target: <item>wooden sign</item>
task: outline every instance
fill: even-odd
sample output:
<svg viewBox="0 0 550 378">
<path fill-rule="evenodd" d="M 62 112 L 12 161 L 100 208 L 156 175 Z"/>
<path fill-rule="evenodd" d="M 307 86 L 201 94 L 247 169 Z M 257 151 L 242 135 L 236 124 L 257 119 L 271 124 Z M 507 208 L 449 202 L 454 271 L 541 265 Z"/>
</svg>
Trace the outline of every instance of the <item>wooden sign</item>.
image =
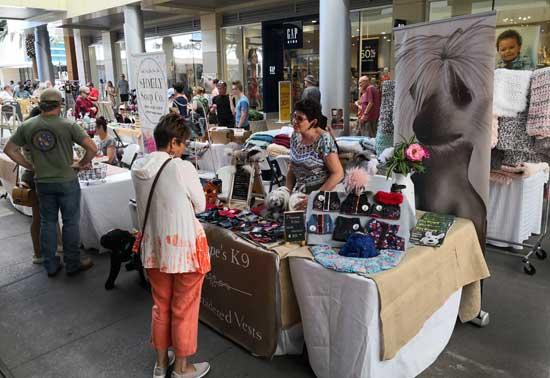
<svg viewBox="0 0 550 378">
<path fill-rule="evenodd" d="M 304 211 L 289 211 L 284 213 L 284 237 L 286 242 L 294 243 L 298 243 L 305 242 L 306 238 L 305 217 Z"/>
<path fill-rule="evenodd" d="M 235 174 L 234 173 L 231 187 L 230 202 L 245 202 L 247 206 L 249 206 L 254 179 L 253 171 L 242 166 L 237 166 Z"/>
<path fill-rule="evenodd" d="M 292 102 L 292 87 L 290 81 L 281 81 L 278 83 L 279 87 L 279 122 L 283 123 L 284 122 L 291 122 Z"/>
</svg>

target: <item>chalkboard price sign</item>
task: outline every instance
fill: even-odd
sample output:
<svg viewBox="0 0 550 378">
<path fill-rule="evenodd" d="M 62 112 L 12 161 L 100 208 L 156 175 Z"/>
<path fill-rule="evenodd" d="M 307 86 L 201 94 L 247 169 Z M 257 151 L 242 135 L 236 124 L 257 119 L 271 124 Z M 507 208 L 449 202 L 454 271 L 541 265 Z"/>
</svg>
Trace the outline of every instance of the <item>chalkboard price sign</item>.
<svg viewBox="0 0 550 378">
<path fill-rule="evenodd" d="M 305 213 L 302 211 L 290 211 L 284 213 L 284 234 L 286 242 L 305 242 L 306 238 L 305 219 Z"/>
<path fill-rule="evenodd" d="M 250 197 L 251 191 L 252 175 L 249 170 L 242 167 L 237 167 L 234 177 L 232 186 L 231 197 L 231 201 L 244 201 L 248 203 Z"/>
</svg>

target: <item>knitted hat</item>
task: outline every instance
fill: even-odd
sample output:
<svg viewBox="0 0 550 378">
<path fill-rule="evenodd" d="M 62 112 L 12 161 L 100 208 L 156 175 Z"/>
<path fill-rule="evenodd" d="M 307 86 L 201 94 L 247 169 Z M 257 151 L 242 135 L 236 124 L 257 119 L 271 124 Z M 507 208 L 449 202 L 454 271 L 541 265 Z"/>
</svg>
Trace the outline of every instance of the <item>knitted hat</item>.
<svg viewBox="0 0 550 378">
<path fill-rule="evenodd" d="M 43 91 L 40 95 L 40 102 L 44 102 L 55 103 L 53 102 L 61 103 L 62 101 L 62 96 L 60 92 L 57 89 L 53 88 L 48 88 Z"/>
</svg>

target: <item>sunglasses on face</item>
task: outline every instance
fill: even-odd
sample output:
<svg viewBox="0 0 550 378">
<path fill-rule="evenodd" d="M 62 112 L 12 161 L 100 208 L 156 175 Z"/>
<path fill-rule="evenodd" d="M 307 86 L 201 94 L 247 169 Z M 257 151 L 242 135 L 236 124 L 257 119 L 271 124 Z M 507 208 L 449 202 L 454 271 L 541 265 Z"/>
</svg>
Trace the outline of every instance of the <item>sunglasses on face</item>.
<svg viewBox="0 0 550 378">
<path fill-rule="evenodd" d="M 307 117 L 303 115 L 299 114 L 298 114 L 295 112 L 293 112 L 291 116 L 291 120 L 294 122 L 300 123 L 304 121 L 307 121 Z"/>
</svg>

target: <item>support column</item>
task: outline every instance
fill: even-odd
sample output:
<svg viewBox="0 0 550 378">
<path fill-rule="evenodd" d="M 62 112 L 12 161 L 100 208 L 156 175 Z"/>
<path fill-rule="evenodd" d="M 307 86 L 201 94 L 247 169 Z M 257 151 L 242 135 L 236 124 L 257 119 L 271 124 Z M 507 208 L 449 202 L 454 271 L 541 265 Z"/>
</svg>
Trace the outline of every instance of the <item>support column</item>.
<svg viewBox="0 0 550 378">
<path fill-rule="evenodd" d="M 99 90 L 100 87 L 99 82 L 99 76 L 97 68 L 96 50 L 95 46 L 89 46 L 88 48 L 89 58 L 90 76 L 87 80 L 87 81 L 91 81 L 94 85 Z"/>
<path fill-rule="evenodd" d="M 115 86 L 116 84 L 118 75 L 116 61 L 116 51 L 115 47 L 116 43 L 116 32 L 102 32 L 102 39 L 104 51 L 105 78 L 106 81 L 112 81 Z"/>
<path fill-rule="evenodd" d="M 51 56 L 50 42 L 49 38 L 49 34 L 47 29 L 47 25 L 42 25 L 35 28 L 35 46 L 37 65 L 38 75 L 38 79 L 43 82 L 48 80 L 54 83 L 55 79 Z"/>
<path fill-rule="evenodd" d="M 89 50 L 90 40 L 88 37 L 82 36 L 80 29 L 74 29 L 73 31 L 75 46 L 76 58 L 78 74 L 78 79 L 83 86 L 87 81 L 91 79 L 90 64 Z"/>
<path fill-rule="evenodd" d="M 68 80 L 78 80 L 78 71 L 76 54 L 74 38 L 73 31 L 69 29 L 64 29 L 64 41 L 66 56 Z"/>
<path fill-rule="evenodd" d="M 175 83 L 176 79 L 175 74 L 175 65 L 174 50 L 174 46 L 172 37 L 164 37 L 162 41 L 162 48 L 165 55 L 166 63 L 166 71 L 167 75 L 168 87 L 172 87 Z"/>
<path fill-rule="evenodd" d="M 200 17 L 201 26 L 203 65 L 203 76 L 207 76 L 213 79 L 221 77 L 222 69 L 221 54 L 220 56 L 221 48 L 221 36 L 222 14 L 211 13 Z"/>
<path fill-rule="evenodd" d="M 349 120 L 350 73 L 349 75 L 351 40 L 350 17 L 350 0 L 320 0 L 320 73 L 319 77 L 323 114 L 330 119 L 331 108 L 343 109 L 345 129 L 343 134 L 350 135 Z"/>
<path fill-rule="evenodd" d="M 133 83 L 134 77 L 134 68 L 131 63 L 131 58 L 132 54 L 145 53 L 145 47 L 144 31 L 143 20 L 143 14 L 140 5 L 129 5 L 124 7 L 124 29 L 126 52 L 126 56 L 128 76 L 127 78 L 131 89 L 135 89 L 135 84 Z"/>
</svg>

